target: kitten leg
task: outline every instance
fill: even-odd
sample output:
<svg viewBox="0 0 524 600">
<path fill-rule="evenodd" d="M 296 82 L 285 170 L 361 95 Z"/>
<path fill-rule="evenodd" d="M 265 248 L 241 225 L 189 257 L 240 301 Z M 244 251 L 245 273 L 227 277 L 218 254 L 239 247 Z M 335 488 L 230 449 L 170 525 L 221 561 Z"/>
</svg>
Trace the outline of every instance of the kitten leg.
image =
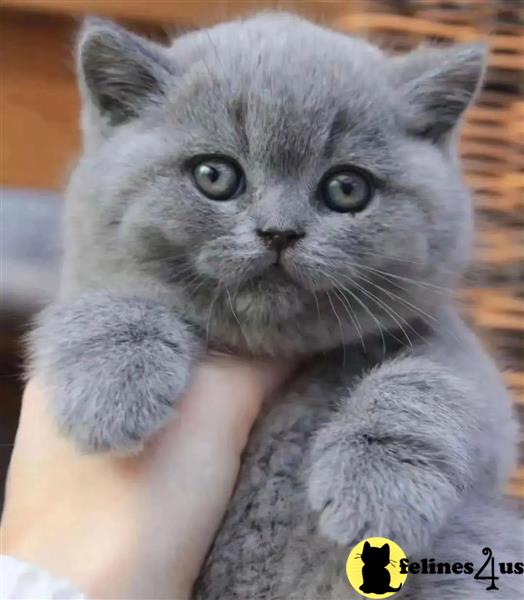
<svg viewBox="0 0 524 600">
<path fill-rule="evenodd" d="M 80 448 L 91 451 L 134 449 L 161 427 L 172 414 L 174 405 L 188 384 L 190 370 L 199 348 L 197 338 L 184 320 L 156 300 L 132 296 L 121 296 L 104 292 L 85 293 L 73 302 L 52 304 L 40 314 L 36 327 L 29 337 L 30 360 L 28 374 L 39 379 L 48 393 L 52 411 L 61 430 L 75 441 Z"/>
<path fill-rule="evenodd" d="M 342 401 L 337 413 L 317 434 L 313 445 L 308 489 L 310 504 L 319 513 L 319 530 L 325 536 L 344 545 L 376 535 L 397 541 L 407 554 L 426 548 L 478 474 L 483 413 L 475 388 L 439 364 L 422 357 L 408 357 L 394 360 L 369 373 Z"/>
</svg>

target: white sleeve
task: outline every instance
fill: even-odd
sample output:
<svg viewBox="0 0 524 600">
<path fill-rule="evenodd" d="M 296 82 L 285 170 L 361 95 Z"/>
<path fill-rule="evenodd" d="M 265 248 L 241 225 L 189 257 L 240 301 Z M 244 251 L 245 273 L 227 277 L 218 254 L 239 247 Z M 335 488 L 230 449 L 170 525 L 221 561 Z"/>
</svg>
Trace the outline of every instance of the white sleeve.
<svg viewBox="0 0 524 600">
<path fill-rule="evenodd" d="M 57 578 L 46 571 L 6 555 L 0 555 L 0 600 L 87 600 L 86 596 L 81 593 L 66 580 Z"/>
</svg>

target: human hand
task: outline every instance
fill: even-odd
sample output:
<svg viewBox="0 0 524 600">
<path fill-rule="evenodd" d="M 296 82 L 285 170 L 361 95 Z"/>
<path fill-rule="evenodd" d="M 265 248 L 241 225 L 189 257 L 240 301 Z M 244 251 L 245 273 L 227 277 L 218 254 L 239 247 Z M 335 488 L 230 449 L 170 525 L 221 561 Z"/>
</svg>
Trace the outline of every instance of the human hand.
<svg viewBox="0 0 524 600">
<path fill-rule="evenodd" d="M 25 391 L 20 422 L 9 471 L 1 532 L 1 551 L 45 569 L 59 577 L 65 577 L 91 598 L 189 598 L 192 586 L 223 516 L 237 476 L 242 451 L 263 399 L 280 384 L 288 373 L 288 368 L 272 364 L 248 362 L 230 358 L 213 358 L 198 368 L 191 386 L 181 402 L 176 418 L 138 454 L 130 456 L 80 454 L 70 442 L 60 435 L 46 409 L 46 399 L 37 381 L 31 381 Z"/>
</svg>

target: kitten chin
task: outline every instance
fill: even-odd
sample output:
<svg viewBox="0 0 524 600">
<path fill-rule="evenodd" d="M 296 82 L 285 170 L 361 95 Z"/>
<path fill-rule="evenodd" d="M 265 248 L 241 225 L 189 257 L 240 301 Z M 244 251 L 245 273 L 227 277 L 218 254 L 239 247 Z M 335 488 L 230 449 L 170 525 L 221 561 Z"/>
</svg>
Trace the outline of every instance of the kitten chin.
<svg viewBox="0 0 524 600">
<path fill-rule="evenodd" d="M 236 295 L 232 301 L 235 311 L 247 320 L 254 323 L 268 323 L 272 321 L 283 320 L 296 317 L 304 312 L 304 302 L 300 295 L 306 294 L 296 286 L 284 280 L 284 276 L 279 274 L 278 277 L 281 281 L 259 279 L 253 282 L 252 286 L 248 285 Z"/>
</svg>

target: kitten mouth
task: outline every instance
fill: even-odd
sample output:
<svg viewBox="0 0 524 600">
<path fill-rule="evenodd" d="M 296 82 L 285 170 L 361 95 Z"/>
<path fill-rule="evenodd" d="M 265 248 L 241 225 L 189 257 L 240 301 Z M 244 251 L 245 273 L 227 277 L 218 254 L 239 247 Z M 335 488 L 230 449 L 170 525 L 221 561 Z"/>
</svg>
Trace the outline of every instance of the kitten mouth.
<svg viewBox="0 0 524 600">
<path fill-rule="evenodd" d="M 283 287 L 296 286 L 298 285 L 293 278 L 284 265 L 280 261 L 269 264 L 264 270 L 260 272 L 249 281 L 252 283 L 259 284 L 265 287 Z"/>
<path fill-rule="evenodd" d="M 267 269 L 270 273 L 279 272 L 285 273 L 285 269 L 284 268 L 280 262 L 274 262 Z"/>
<path fill-rule="evenodd" d="M 282 268 L 282 263 L 281 261 L 282 257 L 282 253 L 280 252 L 274 252 L 274 257 L 271 263 L 270 264 L 270 268 L 273 267 Z"/>
<path fill-rule="evenodd" d="M 293 281 L 283 266 L 279 263 L 273 263 L 264 270 L 264 271 L 257 276 L 256 279 L 269 281 L 277 283 L 285 283 L 289 284 Z"/>
</svg>

